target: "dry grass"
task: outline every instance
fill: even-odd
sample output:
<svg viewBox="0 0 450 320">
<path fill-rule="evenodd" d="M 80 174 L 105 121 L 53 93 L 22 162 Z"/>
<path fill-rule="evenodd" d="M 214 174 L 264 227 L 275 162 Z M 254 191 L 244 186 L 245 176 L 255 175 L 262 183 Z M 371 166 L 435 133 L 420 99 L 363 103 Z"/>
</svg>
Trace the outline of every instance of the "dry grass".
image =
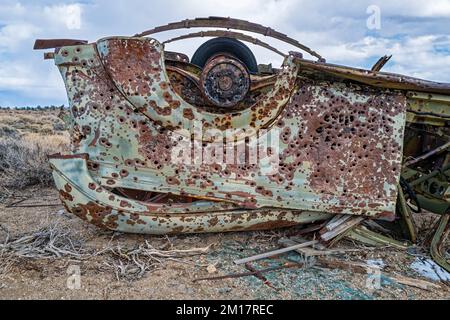
<svg viewBox="0 0 450 320">
<path fill-rule="evenodd" d="M 81 237 L 77 236 L 67 227 L 62 225 L 57 222 L 52 223 L 37 230 L 37 231 L 12 238 L 9 232 L 4 226 L 0 225 L 0 231 L 3 235 L 4 240 L 0 244 L 0 274 L 9 272 L 10 268 L 24 259 L 52 259 L 66 257 L 81 259 L 91 256 L 91 253 L 86 250 L 84 246 L 84 242 Z"/>
<path fill-rule="evenodd" d="M 48 164 L 47 155 L 63 151 L 68 149 L 69 139 L 67 135 L 50 135 L 46 136 L 39 134 L 28 134 L 18 138 L 9 137 L 5 139 L 0 139 L 0 186 L 15 189 L 39 184 L 47 186 L 52 184 L 52 180 L 51 171 Z"/>
<path fill-rule="evenodd" d="M 13 267 L 28 259 L 48 259 L 52 261 L 65 258 L 79 261 L 88 260 L 101 255 L 105 255 L 104 269 L 115 274 L 117 280 L 135 281 L 144 277 L 147 273 L 164 267 L 166 261 L 175 261 L 181 263 L 190 263 L 186 259 L 193 256 L 203 255 L 208 253 L 210 246 L 180 250 L 172 248 L 172 244 L 168 237 L 166 244 L 160 248 L 156 248 L 147 241 L 141 245 L 129 247 L 118 244 L 114 245 L 110 242 L 101 249 L 95 249 L 86 245 L 85 239 L 80 235 L 75 233 L 67 226 L 57 221 L 53 221 L 49 224 L 41 227 L 35 231 L 17 236 L 11 237 L 9 230 L 0 224 L 0 274 L 5 274 L 11 271 Z"/>
<path fill-rule="evenodd" d="M 29 111 L 7 110 L 0 110 L 0 138 L 7 138 L 11 136 L 11 134 L 16 136 L 23 135 L 30 133 L 37 133 L 45 135 L 60 134 L 66 129 L 62 120 L 58 118 L 56 111 Z"/>
<path fill-rule="evenodd" d="M 0 110 L 0 190 L 5 188 L 12 189 L 19 189 L 34 185 L 40 185 L 47 186 L 52 185 L 52 177 L 47 158 L 48 154 L 62 152 L 68 149 L 69 142 L 69 138 L 62 120 L 57 117 L 58 111 L 52 111 L 48 110 L 40 111 L 8 110 Z"/>
<path fill-rule="evenodd" d="M 185 260 L 179 260 L 181 259 L 208 253 L 210 246 L 199 248 L 194 248 L 186 250 L 181 250 L 167 249 L 167 245 L 163 248 L 158 249 L 154 247 L 146 240 L 144 244 L 130 249 L 128 248 L 124 248 L 118 244 L 117 246 L 113 247 L 108 250 L 111 256 L 108 262 L 105 262 L 106 267 L 114 272 L 118 281 L 122 280 L 133 281 L 139 280 L 147 273 L 164 267 L 164 263 L 167 261 L 174 261 L 182 263 L 189 263 Z"/>
</svg>

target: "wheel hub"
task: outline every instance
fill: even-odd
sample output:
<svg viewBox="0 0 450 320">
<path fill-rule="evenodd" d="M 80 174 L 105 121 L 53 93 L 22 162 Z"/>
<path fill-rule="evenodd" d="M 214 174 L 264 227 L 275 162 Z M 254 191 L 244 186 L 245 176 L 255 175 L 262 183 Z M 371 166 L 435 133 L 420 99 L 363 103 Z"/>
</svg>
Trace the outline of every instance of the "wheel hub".
<svg viewBox="0 0 450 320">
<path fill-rule="evenodd" d="M 209 102 L 219 107 L 225 108 L 229 108 L 234 106 L 245 98 L 250 88 L 250 76 L 248 71 L 244 64 L 234 57 L 221 54 L 212 57 L 206 64 L 201 77 L 201 85 L 202 93 Z"/>
</svg>

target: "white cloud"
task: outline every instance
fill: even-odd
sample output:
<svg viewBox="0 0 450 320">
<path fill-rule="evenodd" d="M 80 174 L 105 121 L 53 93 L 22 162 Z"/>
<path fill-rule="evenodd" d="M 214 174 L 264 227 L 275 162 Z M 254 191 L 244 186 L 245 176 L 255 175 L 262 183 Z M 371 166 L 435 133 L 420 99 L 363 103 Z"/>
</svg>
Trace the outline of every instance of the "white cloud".
<svg viewBox="0 0 450 320">
<path fill-rule="evenodd" d="M 72 30 L 76 30 L 81 29 L 82 19 L 81 20 L 82 9 L 80 4 L 71 4 L 69 5 L 62 5 L 46 6 L 44 9 L 44 13 L 50 21 L 54 22 L 58 22 L 66 26 L 67 29 Z"/>
<path fill-rule="evenodd" d="M 158 25 L 193 17 L 218 16 L 228 16 L 248 20 L 269 26 L 298 40 L 324 56 L 328 62 L 352 66 L 369 68 L 383 54 L 394 54 L 392 59 L 383 70 L 434 80 L 450 82 L 450 42 L 448 30 L 450 23 L 450 0 L 406 0 L 402 1 L 380 0 L 336 0 L 332 1 L 320 0 L 183 0 L 82 0 L 60 0 L 56 1 L 44 0 L 0 0 L 0 90 L 11 92 L 39 104 L 59 104 L 66 100 L 64 86 L 55 66 L 50 62 L 42 61 L 42 53 L 31 50 L 34 38 L 75 38 L 93 41 L 105 36 L 116 35 L 131 35 Z M 366 24 L 368 6 L 374 4 L 381 8 L 381 30 L 368 30 Z M 205 39 L 194 39 L 170 44 L 169 49 L 192 54 Z M 261 63 L 273 62 L 276 67 L 281 61 L 277 55 L 253 45 L 249 45 Z M 257 36 L 284 51 L 295 50 L 292 46 L 263 36 Z M 182 33 L 189 33 L 195 30 L 185 30 L 157 34 L 155 38 L 163 40 Z"/>
<path fill-rule="evenodd" d="M 408 16 L 421 17 L 450 17 L 450 1 L 446 0 L 435 0 L 431 1 L 415 0 L 411 0 L 406 2 L 398 1 L 388 1 L 380 1 L 380 5 L 385 14 L 391 15 L 393 13 L 400 14 Z"/>
<path fill-rule="evenodd" d="M 20 23 L 9 24 L 0 29 L 0 51 L 7 50 L 12 51 L 16 50 L 21 43 L 25 40 L 33 38 L 37 33 L 40 29 L 32 24 L 24 23 Z"/>
</svg>

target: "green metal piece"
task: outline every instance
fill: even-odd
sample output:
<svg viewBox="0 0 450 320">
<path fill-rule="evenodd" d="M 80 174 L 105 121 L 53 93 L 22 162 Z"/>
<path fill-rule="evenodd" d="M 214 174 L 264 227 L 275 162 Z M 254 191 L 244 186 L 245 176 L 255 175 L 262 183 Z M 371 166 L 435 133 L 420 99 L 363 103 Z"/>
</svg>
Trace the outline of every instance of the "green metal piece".
<svg viewBox="0 0 450 320">
<path fill-rule="evenodd" d="M 438 264 L 448 272 L 450 272 L 450 265 L 449 261 L 445 258 L 441 248 L 445 241 L 448 236 L 450 229 L 450 211 L 441 217 L 437 228 L 432 240 L 430 250 L 431 255 L 436 263 Z"/>
<path fill-rule="evenodd" d="M 449 181 L 450 171 L 450 164 L 446 164 L 441 169 L 432 171 L 431 173 L 425 174 L 417 170 L 406 168 L 403 170 L 402 175 L 408 182 L 408 183 L 415 191 L 421 207 L 434 213 L 443 214 L 447 212 L 450 208 L 450 185 Z"/>
<path fill-rule="evenodd" d="M 416 92 L 410 91 L 408 94 L 408 108 L 407 121 L 410 123 L 426 124 L 441 127 L 445 127 L 450 119 L 450 96 L 441 94 Z"/>
<path fill-rule="evenodd" d="M 402 189 L 400 185 L 398 185 L 399 194 L 398 196 L 397 209 L 400 214 L 402 218 L 402 221 L 405 226 L 404 230 L 405 228 L 407 231 L 408 239 L 412 241 L 413 242 L 415 242 L 417 238 L 417 232 L 414 220 L 411 211 L 408 206 Z"/>
<path fill-rule="evenodd" d="M 402 250 L 406 249 L 411 245 L 406 242 L 402 242 L 382 235 L 378 233 L 372 231 L 362 226 L 358 226 L 350 231 L 347 235 L 348 238 L 358 241 L 362 243 L 377 247 L 386 246 L 386 245 L 394 247 Z"/>
</svg>

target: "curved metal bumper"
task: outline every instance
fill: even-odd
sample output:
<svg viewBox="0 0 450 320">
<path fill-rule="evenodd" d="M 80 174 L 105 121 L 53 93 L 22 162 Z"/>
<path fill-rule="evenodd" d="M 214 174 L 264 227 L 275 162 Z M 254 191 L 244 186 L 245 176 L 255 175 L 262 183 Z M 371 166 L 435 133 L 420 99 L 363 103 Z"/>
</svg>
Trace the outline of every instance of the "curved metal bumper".
<svg viewBox="0 0 450 320">
<path fill-rule="evenodd" d="M 98 184 L 90 175 L 87 165 L 88 155 L 84 154 L 66 156 L 62 155 L 54 155 L 50 157 L 50 161 L 56 185 L 59 191 L 61 200 L 68 211 L 89 222 L 99 227 L 123 232 L 149 234 L 165 234 L 188 233 L 217 232 L 270 229 L 323 220 L 330 218 L 330 214 L 317 212 L 297 211 L 278 209 L 229 210 L 210 212 L 201 212 L 202 202 L 196 204 L 197 212 L 181 213 L 157 213 L 150 211 L 155 206 L 119 196 L 107 190 Z M 209 202 L 204 202 L 205 209 L 209 206 Z"/>
</svg>

